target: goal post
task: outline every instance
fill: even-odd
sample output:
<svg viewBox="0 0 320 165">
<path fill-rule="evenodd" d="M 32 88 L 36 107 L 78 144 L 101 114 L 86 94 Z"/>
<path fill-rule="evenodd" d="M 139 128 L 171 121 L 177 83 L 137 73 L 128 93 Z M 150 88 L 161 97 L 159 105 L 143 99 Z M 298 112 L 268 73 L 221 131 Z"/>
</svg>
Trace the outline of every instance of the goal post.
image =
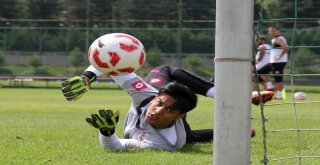
<svg viewBox="0 0 320 165">
<path fill-rule="evenodd" d="M 216 0 L 216 24 L 215 47 L 215 84 L 214 127 L 214 164 L 219 165 L 246 165 L 250 164 L 250 138 L 251 116 L 251 83 L 252 70 L 253 36 L 253 6 L 254 1 L 250 0 Z"/>
</svg>

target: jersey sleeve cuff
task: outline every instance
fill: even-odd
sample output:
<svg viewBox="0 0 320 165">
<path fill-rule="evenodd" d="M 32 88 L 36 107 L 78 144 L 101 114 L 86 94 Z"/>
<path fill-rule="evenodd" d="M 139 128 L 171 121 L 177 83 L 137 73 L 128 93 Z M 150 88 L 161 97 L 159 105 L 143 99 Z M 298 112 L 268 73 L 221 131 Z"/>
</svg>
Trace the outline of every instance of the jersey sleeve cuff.
<svg viewBox="0 0 320 165">
<path fill-rule="evenodd" d="M 103 75 L 103 73 L 96 69 L 94 66 L 90 65 L 85 71 L 89 71 L 95 73 L 95 74 L 98 78 L 99 76 Z"/>
</svg>

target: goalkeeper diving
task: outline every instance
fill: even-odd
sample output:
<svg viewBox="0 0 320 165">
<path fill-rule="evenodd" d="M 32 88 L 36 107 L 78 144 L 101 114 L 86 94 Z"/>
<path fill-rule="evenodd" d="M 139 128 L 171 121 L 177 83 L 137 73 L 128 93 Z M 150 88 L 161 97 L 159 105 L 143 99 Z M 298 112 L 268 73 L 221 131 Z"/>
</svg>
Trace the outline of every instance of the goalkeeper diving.
<svg viewBox="0 0 320 165">
<path fill-rule="evenodd" d="M 99 130 L 99 135 L 100 143 L 103 148 L 119 149 L 126 148 L 143 148 L 173 150 L 180 149 L 187 143 L 208 142 L 212 142 L 213 138 L 213 129 L 192 130 L 187 121 L 187 113 L 195 108 L 197 104 L 197 94 L 213 98 L 214 96 L 214 84 L 182 69 L 171 66 L 160 66 L 151 70 L 149 74 L 143 79 L 134 73 L 118 76 L 110 76 L 116 83 L 131 96 L 132 100 L 131 106 L 125 118 L 123 132 L 123 138 L 119 138 L 115 133 L 116 126 L 119 119 L 119 112 L 108 109 L 100 109 L 97 114 L 91 114 L 86 120 L 90 125 Z M 89 89 L 91 83 L 98 77 L 104 74 L 90 65 L 81 75 L 71 78 L 62 83 L 62 92 L 68 101 L 77 100 L 81 98 Z M 273 93 L 262 93 L 261 100 L 259 95 L 253 94 L 252 103 L 257 105 L 263 103 L 272 99 Z"/>
</svg>

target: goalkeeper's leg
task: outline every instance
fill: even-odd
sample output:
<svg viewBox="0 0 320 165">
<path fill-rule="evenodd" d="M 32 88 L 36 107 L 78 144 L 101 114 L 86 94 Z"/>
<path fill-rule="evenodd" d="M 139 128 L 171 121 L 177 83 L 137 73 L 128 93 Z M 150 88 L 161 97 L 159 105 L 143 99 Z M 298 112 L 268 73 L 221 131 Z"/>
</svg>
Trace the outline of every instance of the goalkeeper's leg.
<svg viewBox="0 0 320 165">
<path fill-rule="evenodd" d="M 205 80 L 198 76 L 182 69 L 171 66 L 165 65 L 167 66 L 160 66 L 155 68 L 151 70 L 149 74 L 145 77 L 145 81 L 157 89 L 159 89 L 163 87 L 167 84 L 174 81 L 189 87 L 190 88 L 196 93 L 202 95 L 206 96 L 213 97 L 214 89 L 214 85 L 212 82 Z"/>
<path fill-rule="evenodd" d="M 187 123 L 186 118 L 183 118 L 183 121 L 186 133 L 186 143 L 196 143 L 211 142 L 213 141 L 214 131 L 213 129 L 207 129 L 195 130 L 191 130 L 191 128 L 189 124 Z M 250 130 L 251 137 L 252 139 L 255 135 L 255 130 L 253 129 Z"/>
<path fill-rule="evenodd" d="M 213 129 L 209 129 L 195 130 L 191 130 L 190 125 L 187 123 L 186 118 L 185 116 L 183 119 L 183 121 L 186 133 L 186 143 L 191 143 L 208 142 L 212 142 L 213 140 Z"/>
</svg>

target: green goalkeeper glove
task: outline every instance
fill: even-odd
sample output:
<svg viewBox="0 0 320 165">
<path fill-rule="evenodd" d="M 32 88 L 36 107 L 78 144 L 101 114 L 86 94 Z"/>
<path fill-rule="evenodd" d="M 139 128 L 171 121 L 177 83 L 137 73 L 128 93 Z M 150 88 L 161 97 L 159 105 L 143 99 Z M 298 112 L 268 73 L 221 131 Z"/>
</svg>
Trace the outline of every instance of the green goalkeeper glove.
<svg viewBox="0 0 320 165">
<path fill-rule="evenodd" d="M 106 136 L 110 136 L 114 134 L 116 125 L 118 123 L 119 119 L 119 110 L 113 111 L 109 109 L 106 110 L 104 109 L 100 110 L 99 111 L 100 116 L 97 114 L 91 114 L 91 118 L 86 118 L 86 122 L 90 124 L 93 127 L 99 129 L 102 134 Z"/>
<path fill-rule="evenodd" d="M 62 92 L 63 94 L 66 98 L 69 101 L 73 100 L 74 101 L 78 100 L 83 94 L 89 90 L 90 85 L 96 78 L 95 74 L 87 71 L 82 74 L 82 76 L 77 76 L 70 78 L 62 83 Z"/>
</svg>

